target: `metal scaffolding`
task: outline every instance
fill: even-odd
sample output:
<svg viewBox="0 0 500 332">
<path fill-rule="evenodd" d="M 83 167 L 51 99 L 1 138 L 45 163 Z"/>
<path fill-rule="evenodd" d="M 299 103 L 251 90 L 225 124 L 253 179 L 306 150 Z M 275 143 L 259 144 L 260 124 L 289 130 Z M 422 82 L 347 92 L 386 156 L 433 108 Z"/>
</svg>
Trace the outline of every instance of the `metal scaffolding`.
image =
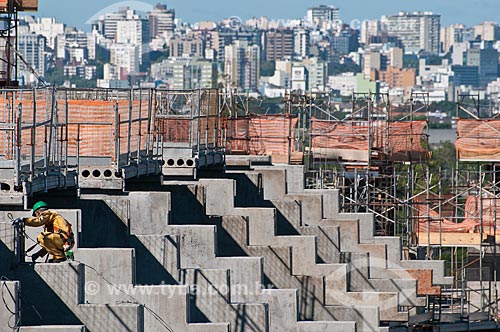
<svg viewBox="0 0 500 332">
<path fill-rule="evenodd" d="M 22 205 L 27 203 L 27 197 L 37 192 L 43 192 L 53 189 L 88 189 L 123 190 L 127 179 L 156 174 L 170 175 L 168 170 L 176 167 L 189 170 L 191 175 L 199 168 L 224 164 L 224 143 L 219 119 L 218 90 L 199 90 L 183 92 L 149 89 L 70 89 L 40 88 L 28 90 L 0 90 L 0 201 L 4 204 Z M 185 129 L 177 123 L 186 120 L 188 141 L 179 142 L 178 135 Z M 184 98 L 188 94 L 189 100 Z"/>
</svg>

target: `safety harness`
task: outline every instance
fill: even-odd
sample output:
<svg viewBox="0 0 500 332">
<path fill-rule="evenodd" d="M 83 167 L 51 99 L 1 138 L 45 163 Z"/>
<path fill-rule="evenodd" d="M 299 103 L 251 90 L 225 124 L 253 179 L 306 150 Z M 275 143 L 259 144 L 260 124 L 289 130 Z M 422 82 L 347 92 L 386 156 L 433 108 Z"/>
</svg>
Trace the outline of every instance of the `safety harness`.
<svg viewBox="0 0 500 332">
<path fill-rule="evenodd" d="M 63 245 L 67 245 L 71 250 L 74 247 L 75 243 L 74 234 L 72 230 L 72 225 L 65 219 L 64 219 L 68 227 L 69 231 L 70 232 L 67 232 L 59 228 L 53 224 L 52 223 L 53 232 L 60 235 L 60 236 L 63 241 Z M 46 224 L 45 229 L 47 231 L 47 225 Z"/>
</svg>

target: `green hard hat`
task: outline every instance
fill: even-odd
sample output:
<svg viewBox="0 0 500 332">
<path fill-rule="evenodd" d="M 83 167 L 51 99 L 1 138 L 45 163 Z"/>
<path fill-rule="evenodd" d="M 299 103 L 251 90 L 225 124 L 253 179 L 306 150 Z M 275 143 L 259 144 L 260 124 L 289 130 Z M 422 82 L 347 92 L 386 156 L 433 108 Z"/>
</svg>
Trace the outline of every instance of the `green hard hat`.
<svg viewBox="0 0 500 332">
<path fill-rule="evenodd" d="M 37 202 L 35 205 L 34 204 L 32 211 L 34 217 L 36 212 L 36 211 L 40 209 L 40 208 L 44 208 L 46 209 L 48 208 L 48 204 L 42 201 Z"/>
</svg>

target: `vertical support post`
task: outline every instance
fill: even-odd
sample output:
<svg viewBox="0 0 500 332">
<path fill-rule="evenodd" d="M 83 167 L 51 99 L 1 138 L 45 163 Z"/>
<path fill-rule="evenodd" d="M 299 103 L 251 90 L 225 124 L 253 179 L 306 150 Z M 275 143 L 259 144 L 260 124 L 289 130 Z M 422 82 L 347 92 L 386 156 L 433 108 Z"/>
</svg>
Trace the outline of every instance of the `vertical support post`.
<svg viewBox="0 0 500 332">
<path fill-rule="evenodd" d="M 53 87 L 51 97 L 51 108 L 49 126 L 48 148 L 47 159 L 49 163 L 52 156 L 52 143 L 53 135 L 54 117 L 56 100 L 55 91 L 56 93 L 55 87 Z M 46 172 L 47 172 L 46 176 L 47 175 L 49 170 L 47 166 Z M 54 153 L 55 155 L 55 151 L 58 151 L 55 148 Z"/>
<path fill-rule="evenodd" d="M 81 175 L 80 168 L 80 142 L 81 128 L 81 124 L 78 124 L 77 127 L 76 149 L 76 155 L 77 175 L 77 184 L 76 182 L 77 187 L 78 197 L 80 197 L 79 177 L 80 173 Z"/>
<path fill-rule="evenodd" d="M 35 172 L 36 145 L 37 117 L 37 104 L 36 89 L 33 89 L 33 115 L 32 119 L 31 138 L 31 150 L 30 171 L 30 182 L 32 182 L 34 178 Z"/>
<path fill-rule="evenodd" d="M 15 144 L 16 148 L 15 159 L 15 186 L 20 188 L 21 184 L 21 157 L 22 135 L 22 102 L 19 102 L 17 110 L 15 120 L 16 118 L 16 125 L 15 138 L 16 140 Z"/>
<path fill-rule="evenodd" d="M 209 135 L 209 131 L 210 111 L 210 95 L 208 95 L 208 101 L 204 103 L 204 109 L 203 107 L 204 112 L 203 116 L 206 122 L 205 131 L 205 153 L 207 153 L 209 149 L 209 138 L 208 140 Z M 203 91 L 202 96 L 207 96 L 206 91 Z"/>
<path fill-rule="evenodd" d="M 427 245 L 426 260 L 431 260 L 431 250 L 430 229 L 430 222 L 431 224 L 430 215 L 430 193 L 428 189 L 429 184 L 431 179 L 430 178 L 430 172 L 428 166 L 426 169 L 426 204 L 427 232 Z"/>
<path fill-rule="evenodd" d="M 69 138 L 69 110 L 68 95 L 66 90 L 65 99 L 65 127 L 64 148 L 65 152 L 64 155 L 65 161 L 64 159 L 65 169 L 65 189 L 67 189 L 68 185 L 68 167 Z"/>
<path fill-rule="evenodd" d="M 484 304 L 483 277 L 483 251 L 485 251 L 483 241 L 484 232 L 483 205 L 483 181 L 484 177 L 483 170 L 483 165 L 479 165 L 479 175 L 478 179 L 479 183 L 479 190 L 478 197 L 480 204 L 479 208 L 480 228 L 480 258 L 479 264 L 480 266 L 479 276 L 480 280 L 480 289 L 481 295 L 480 299 L 481 307 L 481 312 Z"/>
<path fill-rule="evenodd" d="M 197 108 L 197 144 L 196 149 L 199 156 L 200 152 L 201 138 L 200 136 L 201 130 L 201 125 L 200 121 L 201 115 L 201 90 L 198 89 Z"/>
<path fill-rule="evenodd" d="M 115 101 L 114 110 L 114 138 L 115 158 L 115 162 L 118 172 L 120 169 L 120 143 L 119 139 L 120 133 L 120 123 L 119 114 L 118 103 L 119 102 Z"/>
<path fill-rule="evenodd" d="M 128 167 L 131 163 L 131 145 L 132 127 L 132 123 L 133 105 L 133 101 L 134 97 L 132 88 L 129 91 L 129 112 L 128 117 L 127 146 L 127 165 Z"/>
<path fill-rule="evenodd" d="M 48 177 L 47 175 L 49 171 L 49 160 L 50 156 L 49 147 L 50 123 L 48 128 L 46 125 L 44 128 L 44 155 L 45 177 L 45 192 L 47 192 L 48 188 Z"/>
<path fill-rule="evenodd" d="M 154 124 L 154 120 L 155 116 L 152 111 L 153 107 L 153 100 L 157 101 L 155 100 L 157 99 L 152 99 L 157 96 L 156 95 L 155 90 L 151 90 L 149 99 L 148 104 L 148 120 L 147 127 L 146 144 L 145 148 L 146 152 L 146 161 L 148 165 L 148 170 L 149 168 L 150 158 L 153 150 L 152 148 L 150 152 L 150 146 L 152 143 L 154 147 L 154 138 L 152 141 L 151 136 L 152 135 L 151 130 L 152 124 Z M 160 144 L 157 140 L 156 145 Z M 156 156 L 152 156 L 156 158 L 158 157 Z M 158 147 L 157 150 L 158 152 Z"/>
<path fill-rule="evenodd" d="M 139 91 L 139 100 L 138 119 L 138 136 L 137 155 L 137 162 L 138 168 L 141 163 L 141 139 L 142 121 L 143 123 L 142 114 L 142 87 Z M 148 166 L 147 170 L 148 168 L 149 170 L 149 164 Z M 139 177 L 139 173 L 138 171 L 138 175 Z M 149 172 L 150 171 L 146 172 L 149 173 Z"/>
</svg>

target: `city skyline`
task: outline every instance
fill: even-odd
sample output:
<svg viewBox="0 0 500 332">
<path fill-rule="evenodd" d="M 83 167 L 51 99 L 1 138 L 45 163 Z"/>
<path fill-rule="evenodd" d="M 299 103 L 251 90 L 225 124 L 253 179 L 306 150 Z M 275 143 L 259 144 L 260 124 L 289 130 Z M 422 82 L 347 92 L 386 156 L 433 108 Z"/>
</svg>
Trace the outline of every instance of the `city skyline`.
<svg viewBox="0 0 500 332">
<path fill-rule="evenodd" d="M 190 2 L 174 0 L 166 2 L 167 6 L 176 10 L 176 16 L 183 21 L 193 23 L 198 21 L 211 20 L 217 21 L 232 16 L 238 16 L 244 20 L 253 17 L 267 16 L 272 19 L 299 19 L 304 17 L 308 7 L 323 4 L 338 6 L 341 11 L 341 18 L 345 21 L 359 20 L 379 18 L 384 15 L 391 15 L 403 11 L 431 11 L 442 16 L 443 25 L 458 23 L 469 25 L 477 24 L 484 21 L 498 21 L 496 13 L 500 12 L 500 2 L 493 0 L 459 0 L 454 2 L 452 7 L 449 2 L 424 0 L 416 1 L 405 1 L 404 5 L 399 1 L 387 0 L 382 3 L 340 0 L 334 2 L 316 1 L 309 2 L 277 0 L 272 2 L 261 0 L 255 0 L 249 3 L 240 3 L 238 8 L 234 8 L 234 4 L 226 0 L 217 0 L 209 2 Z M 139 1 L 91 0 L 80 2 L 73 1 L 63 2 L 52 0 L 46 0 L 40 3 L 39 11 L 36 16 L 56 17 L 59 21 L 89 31 L 90 25 L 86 23 L 98 13 L 110 6 L 118 7 L 128 5 L 132 7 L 147 8 L 161 1 L 155 0 Z"/>
</svg>

